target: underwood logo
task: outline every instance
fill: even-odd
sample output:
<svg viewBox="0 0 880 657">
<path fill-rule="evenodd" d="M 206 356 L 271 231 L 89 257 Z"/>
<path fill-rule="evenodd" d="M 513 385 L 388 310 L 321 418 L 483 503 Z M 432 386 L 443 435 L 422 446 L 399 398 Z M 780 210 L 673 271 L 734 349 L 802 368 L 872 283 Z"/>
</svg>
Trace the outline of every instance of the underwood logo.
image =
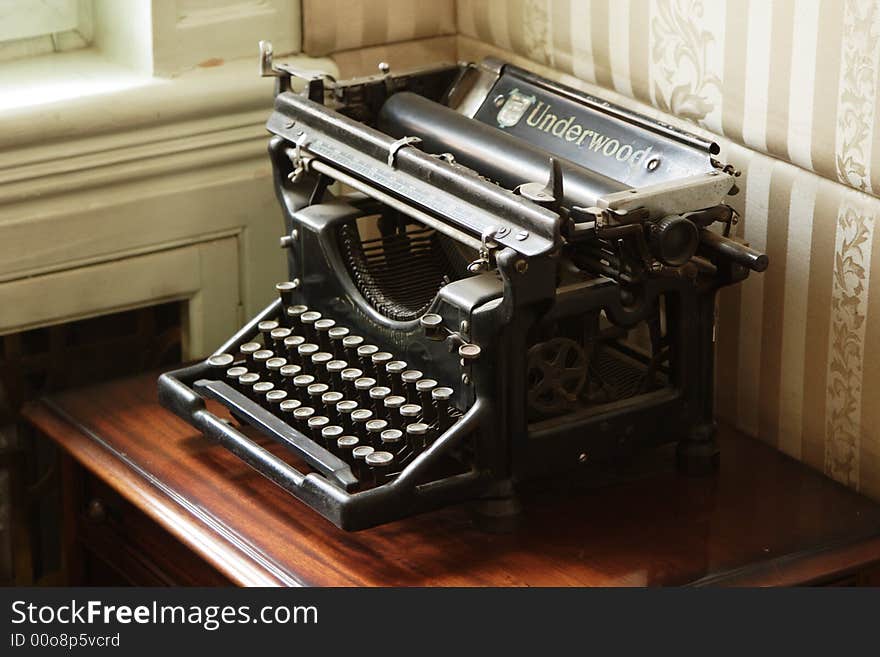
<svg viewBox="0 0 880 657">
<path fill-rule="evenodd" d="M 647 165 L 648 154 L 652 151 L 651 145 L 637 150 L 633 144 L 624 142 L 588 128 L 576 121 L 575 115 L 562 118 L 551 112 L 552 106 L 539 100 L 526 119 L 526 125 L 537 130 L 540 130 L 557 138 L 622 162 L 627 161 L 633 164 L 643 163 Z M 534 103 L 535 97 L 525 97 L 514 89 L 498 115 L 499 126 L 508 127 L 517 123 L 525 112 Z M 511 103 L 515 94 L 526 99 L 531 98 L 531 102 L 526 105 L 519 99 Z M 502 114 L 513 123 L 502 124 Z M 509 116 L 505 111 L 510 103 L 511 107 Z"/>
<path fill-rule="evenodd" d="M 511 92 L 499 111 L 496 118 L 499 127 L 511 127 L 517 124 L 528 109 L 535 102 L 536 97 L 532 95 L 525 95 L 515 88 Z"/>
</svg>

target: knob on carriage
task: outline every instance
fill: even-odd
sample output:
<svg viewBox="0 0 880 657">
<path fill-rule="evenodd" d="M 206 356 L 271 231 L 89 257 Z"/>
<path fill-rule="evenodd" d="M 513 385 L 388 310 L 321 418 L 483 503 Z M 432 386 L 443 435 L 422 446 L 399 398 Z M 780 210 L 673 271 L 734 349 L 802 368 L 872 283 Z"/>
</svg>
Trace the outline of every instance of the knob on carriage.
<svg viewBox="0 0 880 657">
<path fill-rule="evenodd" d="M 699 244 L 700 238 L 697 227 L 688 219 L 680 215 L 668 215 L 655 223 L 649 230 L 649 240 L 652 252 L 657 259 L 669 266 L 681 266 L 688 262 L 694 255 Z"/>
</svg>

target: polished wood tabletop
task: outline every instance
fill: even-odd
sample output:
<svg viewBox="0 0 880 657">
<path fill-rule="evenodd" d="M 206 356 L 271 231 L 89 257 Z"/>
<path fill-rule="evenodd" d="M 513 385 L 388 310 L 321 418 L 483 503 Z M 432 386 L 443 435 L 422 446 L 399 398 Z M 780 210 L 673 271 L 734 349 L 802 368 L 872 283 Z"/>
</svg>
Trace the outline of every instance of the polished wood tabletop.
<svg viewBox="0 0 880 657">
<path fill-rule="evenodd" d="M 880 564 L 880 506 L 760 443 L 723 427 L 721 431 L 722 466 L 718 475 L 692 479 L 675 473 L 669 452 L 657 451 L 631 472 L 598 486 L 598 473 L 583 472 L 583 484 L 541 482 L 523 493 L 523 513 L 517 529 L 501 535 L 477 529 L 465 507 L 449 508 L 356 533 L 342 532 L 158 405 L 155 374 L 63 393 L 34 403 L 25 409 L 26 420 L 231 581 L 239 585 L 572 586 L 715 584 L 780 585 L 832 581 L 868 564 Z"/>
</svg>

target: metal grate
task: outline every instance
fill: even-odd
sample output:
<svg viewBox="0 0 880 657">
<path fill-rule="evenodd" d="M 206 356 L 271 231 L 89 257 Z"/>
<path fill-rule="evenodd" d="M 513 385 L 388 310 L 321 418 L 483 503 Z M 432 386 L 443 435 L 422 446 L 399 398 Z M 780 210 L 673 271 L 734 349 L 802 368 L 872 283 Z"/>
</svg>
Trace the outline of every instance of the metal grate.
<svg viewBox="0 0 880 657">
<path fill-rule="evenodd" d="M 416 319 L 426 312 L 440 288 L 452 280 L 450 264 L 438 234 L 432 229 L 400 220 L 389 223 L 382 218 L 375 220 L 381 236 L 364 239 L 356 222 L 344 224 L 339 233 L 341 251 L 350 276 L 365 299 L 380 313 L 393 320 L 406 321 Z"/>
<path fill-rule="evenodd" d="M 630 398 L 645 391 L 647 368 L 643 365 L 625 357 L 609 348 L 598 349 L 595 356 L 593 366 L 593 373 L 601 384 L 607 396 L 605 402 L 617 401 Z"/>
</svg>

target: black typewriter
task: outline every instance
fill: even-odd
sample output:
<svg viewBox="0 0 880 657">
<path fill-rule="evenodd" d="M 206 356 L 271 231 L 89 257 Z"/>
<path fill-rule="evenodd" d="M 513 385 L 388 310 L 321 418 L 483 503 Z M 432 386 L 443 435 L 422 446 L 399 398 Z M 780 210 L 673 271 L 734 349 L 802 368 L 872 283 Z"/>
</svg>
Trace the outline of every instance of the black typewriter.
<svg viewBox="0 0 880 657">
<path fill-rule="evenodd" d="M 516 513 L 516 486 L 528 480 L 630 458 L 637 450 L 675 442 L 678 465 L 687 472 L 710 472 L 718 460 L 713 419 L 713 369 L 716 290 L 767 268 L 768 258 L 729 236 L 737 215 L 724 199 L 736 192 L 736 171 L 716 160 L 718 145 L 499 61 L 448 65 L 395 75 L 382 63 L 378 75 L 344 81 L 274 63 L 270 44 L 261 43 L 261 72 L 276 79 L 275 109 L 267 124 L 276 191 L 284 216 L 289 280 L 277 284 L 278 297 L 205 361 L 161 376 L 159 384 L 161 403 L 340 528 L 356 530 L 466 500 L 491 517 Z M 264 447 L 266 438 L 281 444 L 291 456 L 282 459 Z M 210 412 L 206 399 L 225 405 L 233 420 Z"/>
</svg>

